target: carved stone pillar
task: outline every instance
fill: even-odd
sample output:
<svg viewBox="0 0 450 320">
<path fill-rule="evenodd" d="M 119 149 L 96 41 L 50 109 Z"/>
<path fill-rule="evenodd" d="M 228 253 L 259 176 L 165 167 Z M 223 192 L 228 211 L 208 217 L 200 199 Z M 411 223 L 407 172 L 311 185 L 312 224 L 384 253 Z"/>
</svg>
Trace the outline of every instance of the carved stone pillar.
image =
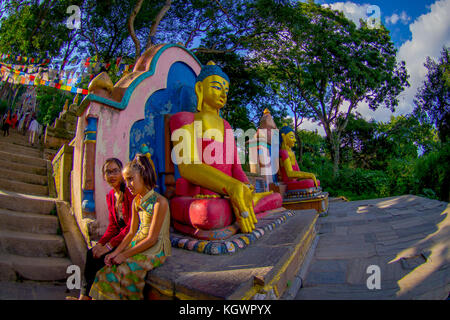
<svg viewBox="0 0 450 320">
<path fill-rule="evenodd" d="M 82 202 L 82 210 L 83 214 L 91 215 L 95 214 L 95 203 L 94 199 L 95 179 L 95 155 L 96 147 L 97 127 L 98 119 L 94 117 L 87 117 L 87 125 L 84 132 L 84 144 L 83 163 L 82 186 L 83 197 Z"/>
</svg>

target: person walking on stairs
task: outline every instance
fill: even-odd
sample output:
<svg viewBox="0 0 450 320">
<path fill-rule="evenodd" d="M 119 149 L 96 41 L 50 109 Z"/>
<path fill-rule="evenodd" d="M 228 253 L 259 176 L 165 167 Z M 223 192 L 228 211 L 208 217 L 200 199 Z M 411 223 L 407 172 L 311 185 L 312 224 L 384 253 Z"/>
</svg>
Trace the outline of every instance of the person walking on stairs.
<svg viewBox="0 0 450 320">
<path fill-rule="evenodd" d="M 11 117 L 10 112 L 9 110 L 4 118 L 3 125 L 3 127 L 2 127 L 4 134 L 4 136 L 9 136 L 9 128 L 12 122 L 11 121 Z"/>
<path fill-rule="evenodd" d="M 29 143 L 33 146 L 35 141 L 36 133 L 39 129 L 39 124 L 34 116 L 31 121 L 28 129 L 29 133 Z"/>
<path fill-rule="evenodd" d="M 18 121 L 18 117 L 16 112 L 15 112 L 12 117 L 11 121 L 11 125 L 13 129 L 15 129 L 17 121 Z"/>
</svg>

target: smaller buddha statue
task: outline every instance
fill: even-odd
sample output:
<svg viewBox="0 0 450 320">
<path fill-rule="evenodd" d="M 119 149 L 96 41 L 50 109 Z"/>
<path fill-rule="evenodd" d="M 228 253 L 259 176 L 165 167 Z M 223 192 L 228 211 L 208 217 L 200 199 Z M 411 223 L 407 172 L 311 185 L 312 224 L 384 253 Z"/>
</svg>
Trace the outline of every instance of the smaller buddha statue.
<svg viewBox="0 0 450 320">
<path fill-rule="evenodd" d="M 296 139 L 294 131 L 290 126 L 284 126 L 280 131 L 280 169 L 281 179 L 287 186 L 287 190 L 302 190 L 316 188 L 319 192 L 320 181 L 316 179 L 315 174 L 301 171 L 298 164 L 294 153 L 292 150 L 296 143 Z"/>
</svg>

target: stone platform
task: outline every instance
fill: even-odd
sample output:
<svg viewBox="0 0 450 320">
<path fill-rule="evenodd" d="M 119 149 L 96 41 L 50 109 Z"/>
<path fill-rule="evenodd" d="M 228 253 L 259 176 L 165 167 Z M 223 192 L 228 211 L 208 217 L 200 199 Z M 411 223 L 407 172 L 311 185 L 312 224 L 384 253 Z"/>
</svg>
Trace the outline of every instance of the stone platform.
<svg viewBox="0 0 450 320">
<path fill-rule="evenodd" d="M 243 299 L 259 298 L 276 299 L 282 296 L 297 274 L 316 235 L 315 225 L 319 216 L 315 210 L 303 210 L 297 212 L 285 222 L 246 248 L 230 255 L 209 255 L 177 248 L 172 248 L 172 256 L 168 258 L 164 265 L 154 270 L 148 274 L 146 281 L 149 288 L 148 298 L 169 299 Z"/>
<path fill-rule="evenodd" d="M 272 232 L 277 229 L 280 225 L 289 221 L 291 217 L 295 216 L 296 212 L 283 207 L 272 210 L 266 211 L 256 215 L 258 222 L 255 229 L 250 233 L 238 233 L 221 240 L 201 240 L 176 232 L 172 227 L 170 233 L 170 238 L 172 246 L 176 248 L 180 248 L 192 251 L 213 255 L 228 254 L 232 254 L 240 250 L 244 250 L 250 245 L 258 241 L 267 234 Z M 203 232 L 210 233 L 211 238 L 215 237 L 217 231 L 212 230 Z M 236 223 L 230 226 L 230 228 L 235 228 L 235 230 L 239 230 L 239 225 Z"/>
<path fill-rule="evenodd" d="M 296 198 L 286 199 L 288 198 L 283 199 L 283 207 L 290 210 L 301 210 L 314 209 L 318 212 L 320 217 L 324 217 L 328 215 L 329 203 L 328 196 L 328 192 L 320 192 L 320 193 L 295 199 Z"/>
</svg>

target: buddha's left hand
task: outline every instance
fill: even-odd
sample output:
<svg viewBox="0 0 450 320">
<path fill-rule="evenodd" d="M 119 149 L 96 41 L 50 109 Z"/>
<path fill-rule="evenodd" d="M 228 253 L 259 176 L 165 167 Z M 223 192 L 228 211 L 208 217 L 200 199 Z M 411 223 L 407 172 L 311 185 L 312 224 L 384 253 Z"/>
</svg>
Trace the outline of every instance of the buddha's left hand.
<svg viewBox="0 0 450 320">
<path fill-rule="evenodd" d="M 240 182 L 231 186 L 227 188 L 227 194 L 229 195 L 231 202 L 237 221 L 240 226 L 242 232 L 249 233 L 253 231 L 257 222 L 253 207 L 253 194 L 254 188 L 250 188 L 243 183 Z"/>
</svg>

